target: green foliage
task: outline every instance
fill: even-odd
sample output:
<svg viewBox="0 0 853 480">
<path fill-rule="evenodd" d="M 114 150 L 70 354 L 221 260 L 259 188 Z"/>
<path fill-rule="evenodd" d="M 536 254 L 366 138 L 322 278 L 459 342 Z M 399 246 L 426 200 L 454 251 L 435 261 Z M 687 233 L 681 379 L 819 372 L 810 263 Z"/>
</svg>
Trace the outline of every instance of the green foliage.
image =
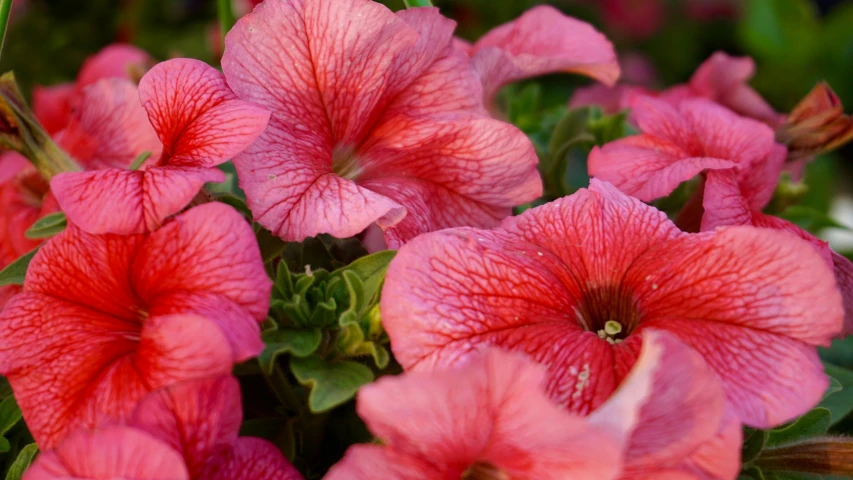
<svg viewBox="0 0 853 480">
<path fill-rule="evenodd" d="M 329 362 L 317 356 L 311 356 L 306 358 L 292 358 L 290 362 L 290 369 L 300 383 L 311 386 L 311 392 L 309 396 L 309 408 L 316 413 L 324 412 L 352 399 L 361 386 L 373 381 L 374 375 L 370 368 L 362 364 L 351 361 L 335 361 Z"/>
<path fill-rule="evenodd" d="M 38 247 L 23 255 L 0 271 L 0 286 L 13 285 L 22 285 L 25 279 L 28 266 L 30 262 L 40 247 Z"/>
<path fill-rule="evenodd" d="M 57 212 L 46 215 L 37 221 L 26 231 L 25 236 L 30 239 L 41 239 L 53 236 L 63 231 L 67 225 L 67 218 L 63 212 Z"/>
<path fill-rule="evenodd" d="M 0 404 L 0 453 L 8 453 L 11 447 L 9 440 L 3 436 L 10 431 L 22 418 L 22 414 L 14 397 L 12 396 L 7 396 Z"/>
<path fill-rule="evenodd" d="M 819 407 L 810 411 L 801 417 L 790 423 L 772 430 L 769 432 L 765 448 L 793 442 L 801 439 L 826 433 L 831 423 L 831 414 L 829 410 L 825 408 Z"/>
<path fill-rule="evenodd" d="M 38 452 L 38 447 L 34 442 L 24 447 L 18 454 L 15 460 L 9 468 L 6 475 L 6 480 L 21 480 L 25 470 L 29 467 Z"/>
</svg>

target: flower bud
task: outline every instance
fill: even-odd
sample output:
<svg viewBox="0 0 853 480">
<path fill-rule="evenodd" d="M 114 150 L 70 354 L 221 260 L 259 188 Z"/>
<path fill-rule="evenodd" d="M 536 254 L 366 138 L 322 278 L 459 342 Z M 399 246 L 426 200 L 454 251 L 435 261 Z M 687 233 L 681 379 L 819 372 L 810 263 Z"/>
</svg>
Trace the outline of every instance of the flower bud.
<svg viewBox="0 0 853 480">
<path fill-rule="evenodd" d="M 789 152 L 788 160 L 795 160 L 833 150 L 839 147 L 853 139 L 853 118 L 843 113 L 843 105 L 828 84 L 821 82 L 791 111 L 784 124 L 776 131 L 776 140 L 788 146 Z"/>
</svg>

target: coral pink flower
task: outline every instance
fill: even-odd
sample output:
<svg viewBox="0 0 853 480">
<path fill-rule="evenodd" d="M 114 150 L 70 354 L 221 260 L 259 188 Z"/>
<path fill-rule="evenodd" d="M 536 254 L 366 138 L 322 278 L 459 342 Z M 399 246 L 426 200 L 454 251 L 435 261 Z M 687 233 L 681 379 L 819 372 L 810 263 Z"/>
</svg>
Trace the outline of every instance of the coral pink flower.
<svg viewBox="0 0 853 480">
<path fill-rule="evenodd" d="M 75 82 L 48 87 L 35 87 L 33 94 L 33 111 L 48 133 L 52 134 L 57 132 L 66 126 L 70 119 L 74 105 L 78 98 L 86 87 L 102 79 L 117 78 L 132 80 L 140 75 L 151 61 L 150 56 L 145 52 L 130 45 L 114 44 L 106 47 L 95 55 L 86 60 L 81 69 Z"/>
<path fill-rule="evenodd" d="M 723 480 L 735 478 L 740 470 L 741 436 L 741 425 L 734 417 L 725 413 L 723 389 L 717 377 L 700 355 L 667 333 L 650 329 L 644 332 L 641 350 L 633 367 L 612 396 L 589 416 L 590 423 L 609 429 L 612 435 L 624 444 L 624 465 L 619 479 L 655 478 Z M 634 416 L 634 421 L 625 421 Z"/>
<path fill-rule="evenodd" d="M 190 378 L 229 372 L 233 364 L 255 356 L 262 350 L 258 322 L 266 316 L 270 286 L 252 230 L 239 213 L 222 204 L 205 204 L 188 211 L 152 234 L 127 236 L 87 234 L 72 224 L 44 245 L 30 263 L 22 292 L 9 301 L 0 315 L 0 372 L 10 380 L 30 431 L 43 449 L 51 447 L 76 427 L 95 427 L 99 422 L 124 419 L 139 398 L 149 390 Z"/>
<path fill-rule="evenodd" d="M 595 179 L 589 189 L 505 220 L 501 227 L 490 231 L 467 228 L 451 229 L 422 236 L 402 248 L 389 268 L 381 302 L 383 323 L 391 339 L 395 356 L 406 369 L 427 369 L 456 362 L 483 343 L 524 351 L 549 367 L 547 390 L 554 400 L 576 412 L 587 413 L 603 403 L 634 363 L 642 331 L 648 327 L 666 330 L 697 350 L 722 380 L 731 412 L 748 425 L 764 428 L 790 420 L 816 404 L 828 384 L 814 347 L 827 344 L 842 328 L 841 298 L 827 266 L 807 243 L 786 232 L 746 227 L 733 227 L 692 235 L 679 231 L 664 214 Z"/>
<path fill-rule="evenodd" d="M 169 216 L 178 212 L 188 204 L 206 182 L 224 181 L 224 172 L 214 168 L 242 150 L 256 138 L 266 125 L 268 113 L 258 107 L 238 99 L 228 87 L 222 74 L 200 61 L 188 59 L 176 59 L 157 64 L 140 81 L 139 93 L 142 103 L 162 144 L 162 153 L 136 171 L 126 169 L 127 165 L 93 171 L 64 173 L 56 176 L 51 182 L 51 187 L 62 209 L 74 223 L 89 233 L 107 233 L 130 234 L 155 230 Z M 98 123 L 94 127 L 108 128 L 104 124 Z"/>
<path fill-rule="evenodd" d="M 57 448 L 42 454 L 24 476 L 24 480 L 46 480 L 72 477 L 83 480 L 106 480 L 117 478 L 136 480 L 297 480 L 302 478 L 273 445 L 261 439 L 237 436 L 242 418 L 239 385 L 233 377 L 221 376 L 183 382 L 151 393 L 141 399 L 127 426 L 111 426 L 95 432 L 77 431 L 61 442 Z"/>
<path fill-rule="evenodd" d="M 325 232 L 340 237 L 354 236 L 375 222 L 385 231 L 386 241 L 393 248 L 423 232 L 459 225 L 493 226 L 511 212 L 511 207 L 538 198 L 542 189 L 536 166 L 537 160 L 530 141 L 513 126 L 488 118 L 481 105 L 480 85 L 465 55 L 452 46 L 453 23 L 433 8 L 408 9 L 395 14 L 382 5 L 368 0 L 286 0 L 262 3 L 252 13 L 240 19 L 226 37 L 227 48 L 222 62 L 228 81 L 239 97 L 273 111 L 268 128 L 250 148 L 233 159 L 256 220 L 285 240 L 298 240 Z"/>
<path fill-rule="evenodd" d="M 608 85 L 614 84 L 619 77 L 620 69 L 612 44 L 589 24 L 567 16 L 555 8 L 543 5 L 532 8 L 516 20 L 493 29 L 465 51 L 471 56 L 472 63 L 483 83 L 485 105 L 491 105 L 500 88 L 512 82 L 548 73 L 569 72 L 584 74 Z"/>
<path fill-rule="evenodd" d="M 56 202 L 48 192 L 48 186 L 24 157 L 14 152 L 7 152 L 0 155 L 0 270 L 37 246 L 41 242 L 26 238 L 25 233 L 37 219 L 58 209 Z M 9 298 L 20 290 L 17 286 L 0 287 L 0 311 Z"/>
<path fill-rule="evenodd" d="M 709 59 L 702 63 L 691 78 L 688 85 L 693 95 L 710 99 L 726 107 L 743 116 L 755 119 L 765 123 L 775 128 L 785 117 L 779 114 L 753 89 L 746 83 L 754 76 L 755 68 L 754 61 L 749 57 L 732 57 L 723 52 L 716 52 Z"/>
<path fill-rule="evenodd" d="M 645 201 L 651 200 L 668 195 L 681 183 L 707 170 L 735 168 L 744 173 L 755 170 L 756 165 L 779 165 L 780 170 L 786 154 L 784 147 L 774 143 L 774 133 L 769 127 L 753 120 L 738 116 L 727 109 L 705 99 L 686 99 L 674 107 L 664 100 L 637 95 L 632 103 L 632 115 L 642 133 L 615 141 L 593 150 L 589 156 L 589 174 L 613 184 L 620 190 Z M 756 200 L 768 201 L 772 195 L 774 185 L 761 191 Z"/>
<path fill-rule="evenodd" d="M 490 349 L 457 368 L 430 372 L 410 372 L 400 377 L 383 377 L 375 383 L 362 387 L 357 396 L 357 412 L 384 445 L 357 445 L 349 448 L 343 460 L 330 470 L 326 480 L 374 479 L 380 471 L 385 480 L 449 480 L 490 478 L 608 480 L 618 473 L 621 457 L 621 445 L 603 428 L 594 428 L 582 418 L 571 415 L 552 403 L 541 390 L 544 370 L 521 355 Z M 620 413 L 620 419 L 630 422 L 630 414 Z"/>
</svg>

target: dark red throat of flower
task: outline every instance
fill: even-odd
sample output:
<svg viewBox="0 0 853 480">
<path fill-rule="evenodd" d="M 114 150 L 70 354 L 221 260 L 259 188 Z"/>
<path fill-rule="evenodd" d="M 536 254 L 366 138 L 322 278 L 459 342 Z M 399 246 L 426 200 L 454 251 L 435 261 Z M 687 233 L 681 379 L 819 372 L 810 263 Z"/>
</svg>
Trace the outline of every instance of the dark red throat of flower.
<svg viewBox="0 0 853 480">
<path fill-rule="evenodd" d="M 463 473 L 460 480 L 510 480 L 510 476 L 508 474 L 492 464 L 487 462 L 476 462 Z"/>
<path fill-rule="evenodd" d="M 641 315 L 632 295 L 620 286 L 601 286 L 586 289 L 576 311 L 577 320 L 584 329 L 595 333 L 612 344 L 619 343 L 629 335 L 639 324 Z"/>
</svg>

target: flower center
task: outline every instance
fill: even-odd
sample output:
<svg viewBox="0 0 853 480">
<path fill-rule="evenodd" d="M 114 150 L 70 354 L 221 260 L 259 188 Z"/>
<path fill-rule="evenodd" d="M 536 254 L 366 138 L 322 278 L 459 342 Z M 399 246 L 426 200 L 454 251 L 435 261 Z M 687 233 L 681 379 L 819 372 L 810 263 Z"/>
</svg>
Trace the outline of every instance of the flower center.
<svg viewBox="0 0 853 480">
<path fill-rule="evenodd" d="M 585 330 L 596 333 L 599 337 L 611 344 L 621 343 L 639 324 L 641 317 L 639 310 L 632 296 L 618 286 L 603 286 L 587 289 L 575 310 L 578 321 Z"/>
<path fill-rule="evenodd" d="M 363 171 L 359 163 L 353 147 L 343 147 L 339 146 L 333 151 L 332 160 L 332 171 L 340 177 L 350 180 L 355 180 L 358 175 Z"/>
<path fill-rule="evenodd" d="M 462 475 L 461 480 L 510 480 L 509 474 L 499 469 L 499 468 L 488 462 L 478 461 L 468 468 Z"/>
</svg>

